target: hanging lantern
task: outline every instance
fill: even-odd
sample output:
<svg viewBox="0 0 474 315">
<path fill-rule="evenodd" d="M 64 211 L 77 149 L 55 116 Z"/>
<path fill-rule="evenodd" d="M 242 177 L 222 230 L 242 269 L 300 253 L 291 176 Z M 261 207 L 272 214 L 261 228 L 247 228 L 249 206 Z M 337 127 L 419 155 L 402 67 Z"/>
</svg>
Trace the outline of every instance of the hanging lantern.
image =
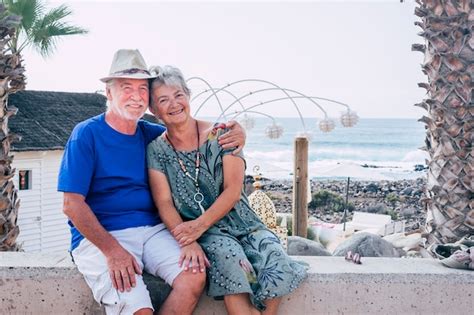
<svg viewBox="0 0 474 315">
<path fill-rule="evenodd" d="M 246 114 L 244 114 L 242 118 L 239 121 L 239 122 L 246 131 L 249 131 L 254 128 L 255 124 L 255 122 L 254 118 Z"/>
<path fill-rule="evenodd" d="M 344 127 L 352 127 L 356 125 L 359 119 L 358 115 L 355 112 L 348 109 L 347 111 L 342 114 L 340 119 L 341 123 Z"/>
<path fill-rule="evenodd" d="M 280 126 L 274 123 L 273 124 L 269 126 L 265 129 L 265 133 L 268 138 L 272 139 L 276 139 L 281 137 L 283 133 L 283 127 Z"/>
<path fill-rule="evenodd" d="M 323 132 L 328 132 L 332 131 L 335 127 L 335 124 L 333 120 L 326 118 L 319 122 L 319 129 Z"/>
</svg>

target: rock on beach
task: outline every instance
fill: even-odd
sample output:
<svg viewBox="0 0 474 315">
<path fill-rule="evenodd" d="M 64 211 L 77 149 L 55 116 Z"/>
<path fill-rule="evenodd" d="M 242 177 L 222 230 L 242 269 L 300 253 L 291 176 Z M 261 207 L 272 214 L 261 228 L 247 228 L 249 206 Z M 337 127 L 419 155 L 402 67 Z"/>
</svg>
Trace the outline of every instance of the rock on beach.
<svg viewBox="0 0 474 315">
<path fill-rule="evenodd" d="M 374 234 L 368 233 L 362 232 L 364 233 L 357 233 L 347 240 L 338 245 L 334 251 L 332 256 L 344 256 L 348 252 L 357 253 L 364 257 L 400 257 L 399 251 L 390 243 L 379 236 Z"/>
<path fill-rule="evenodd" d="M 413 231 L 419 229 L 424 223 L 426 219 L 426 213 L 421 200 L 426 183 L 425 178 L 419 178 L 414 180 L 380 181 L 351 181 L 349 188 L 349 201 L 353 206 L 353 211 L 359 211 L 386 214 L 391 215 L 393 220 L 404 220 L 407 232 Z M 291 213 L 292 205 L 292 180 L 288 179 L 278 180 L 265 179 L 261 182 L 264 184 L 263 190 L 267 193 L 274 203 L 277 211 L 281 213 Z M 312 194 L 325 190 L 336 194 L 345 200 L 346 180 L 316 180 L 312 179 L 311 184 Z M 309 207 L 308 211 L 310 216 L 322 221 L 332 223 L 340 223 L 342 220 L 342 212 L 328 210 Z M 247 180 L 246 190 L 249 194 L 253 188 L 251 186 L 252 179 L 250 176 Z M 349 211 L 347 220 L 352 220 L 352 211 Z"/>
</svg>

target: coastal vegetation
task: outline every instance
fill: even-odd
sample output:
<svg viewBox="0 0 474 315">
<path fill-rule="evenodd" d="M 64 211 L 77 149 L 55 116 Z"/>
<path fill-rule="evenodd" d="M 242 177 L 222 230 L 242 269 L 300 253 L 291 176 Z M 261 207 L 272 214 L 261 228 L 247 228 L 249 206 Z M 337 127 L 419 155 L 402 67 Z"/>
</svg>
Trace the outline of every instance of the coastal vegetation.
<svg viewBox="0 0 474 315">
<path fill-rule="evenodd" d="M 312 199 L 308 205 L 309 208 L 316 209 L 318 208 L 326 212 L 342 212 L 345 208 L 349 211 L 354 211 L 354 205 L 348 201 L 347 205 L 343 197 L 333 192 L 326 190 L 320 190 L 312 195 Z"/>
</svg>

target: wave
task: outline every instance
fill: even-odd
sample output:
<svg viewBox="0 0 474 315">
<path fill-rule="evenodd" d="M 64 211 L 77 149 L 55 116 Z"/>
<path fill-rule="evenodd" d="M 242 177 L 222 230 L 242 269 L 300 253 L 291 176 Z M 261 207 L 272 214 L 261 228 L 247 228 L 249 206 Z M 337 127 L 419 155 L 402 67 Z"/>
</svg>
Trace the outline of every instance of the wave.
<svg viewBox="0 0 474 315">
<path fill-rule="evenodd" d="M 418 164 L 425 164 L 425 160 L 428 159 L 429 159 L 429 154 L 425 151 L 419 150 L 415 150 L 407 153 L 402 159 L 403 162 L 412 162 Z"/>
<path fill-rule="evenodd" d="M 351 164 L 362 165 L 366 164 L 372 167 L 368 168 L 374 173 L 374 178 L 381 177 L 392 179 L 413 179 L 421 176 L 425 176 L 425 172 L 418 172 L 414 171 L 414 163 L 409 161 L 395 161 L 391 160 L 383 161 L 354 160 L 340 159 L 336 160 L 332 159 L 325 159 L 327 160 L 309 161 L 308 166 L 309 178 L 319 177 L 328 170 L 343 164 Z M 291 178 L 294 166 L 292 158 L 281 160 L 272 160 L 271 158 L 259 156 L 255 158 L 247 154 L 247 174 L 251 175 L 254 173 L 253 169 L 257 164 L 265 177 L 276 178 Z M 345 176 L 355 177 L 355 174 L 347 173 Z M 280 154 L 285 154 L 285 152 L 280 152 Z"/>
<path fill-rule="evenodd" d="M 386 149 L 364 148 L 357 148 L 353 147 L 343 148 L 318 147 L 314 148 L 310 148 L 308 153 L 309 157 L 309 161 L 332 160 L 368 161 L 382 162 L 385 161 L 410 162 L 414 164 L 423 164 L 427 156 L 424 152 L 419 150 L 409 151 L 398 148 Z M 277 162 L 291 160 L 293 159 L 294 153 L 293 149 L 263 150 L 248 148 L 245 153 L 250 157 L 258 159 L 264 159 L 270 161 Z"/>
</svg>

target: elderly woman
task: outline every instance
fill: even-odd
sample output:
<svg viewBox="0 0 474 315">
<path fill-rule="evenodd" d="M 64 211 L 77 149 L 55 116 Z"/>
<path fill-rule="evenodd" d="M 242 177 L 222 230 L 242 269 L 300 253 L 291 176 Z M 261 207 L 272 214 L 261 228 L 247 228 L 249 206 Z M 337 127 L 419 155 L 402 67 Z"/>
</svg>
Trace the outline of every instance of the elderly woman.
<svg viewBox="0 0 474 315">
<path fill-rule="evenodd" d="M 190 114 L 190 92 L 181 73 L 177 68 L 167 66 L 158 69 L 159 75 L 152 83 L 152 100 L 150 108 L 156 117 L 162 120 L 167 128 L 167 132 L 149 144 L 147 153 L 151 190 L 161 218 L 176 239 L 182 247 L 181 262 L 185 268 L 207 268 L 208 284 L 208 295 L 217 298 L 223 298 L 228 314 L 276 314 L 281 297 L 293 291 L 306 276 L 306 268 L 288 257 L 276 236 L 269 231 L 250 207 L 247 198 L 242 192 L 245 164 L 242 154 L 232 156 L 232 150 L 224 150 L 218 144 L 216 138 L 224 130 L 215 128 L 213 123 L 194 119 Z M 207 257 L 200 255 L 199 245 L 203 249 Z"/>
</svg>

